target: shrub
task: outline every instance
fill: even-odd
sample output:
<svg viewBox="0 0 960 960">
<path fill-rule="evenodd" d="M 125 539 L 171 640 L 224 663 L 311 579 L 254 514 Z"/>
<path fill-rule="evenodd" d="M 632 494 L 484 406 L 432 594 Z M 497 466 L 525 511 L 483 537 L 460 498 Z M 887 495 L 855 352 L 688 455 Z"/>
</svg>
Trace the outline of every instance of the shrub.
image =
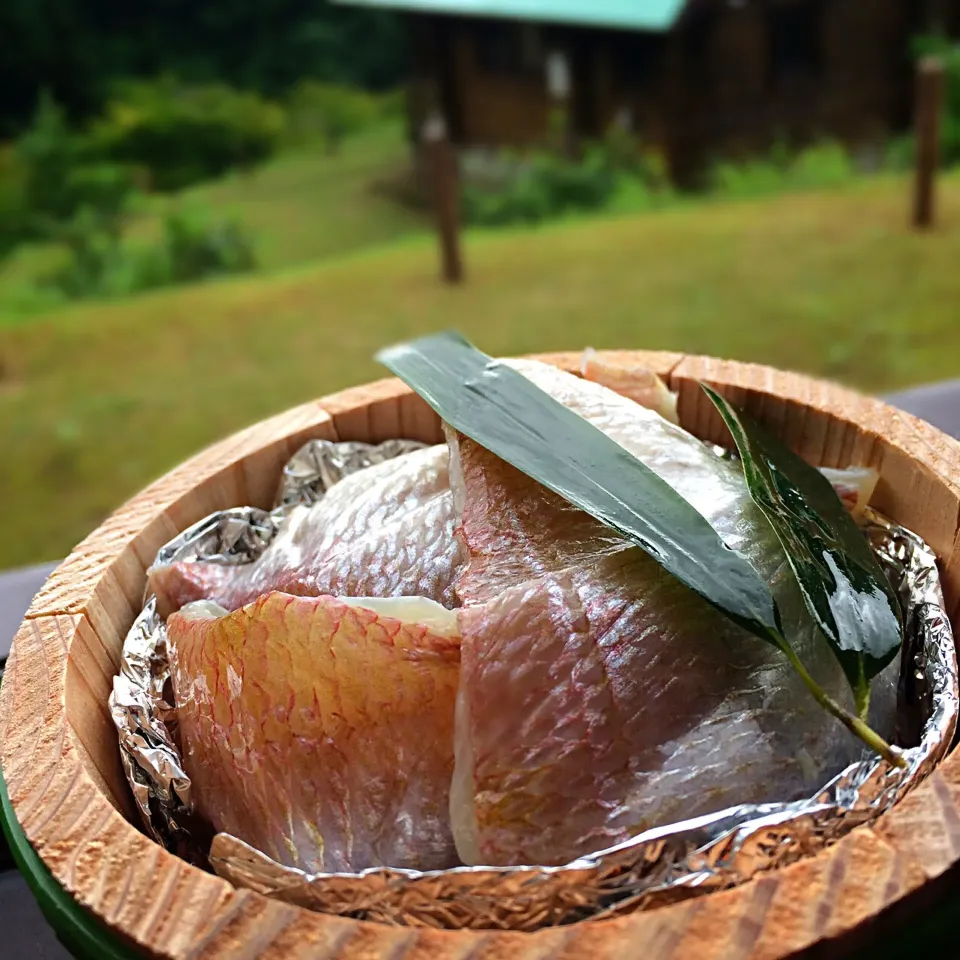
<svg viewBox="0 0 960 960">
<path fill-rule="evenodd" d="M 552 204 L 562 211 L 590 210 L 599 208 L 611 197 L 616 186 L 616 172 L 601 149 L 591 147 L 580 161 L 572 161 L 552 155 L 544 155 L 535 160 L 532 171 L 534 177 L 543 184 Z"/>
<path fill-rule="evenodd" d="M 185 86 L 170 77 L 154 81 L 126 83 L 108 104 L 105 116 L 91 125 L 93 147 L 107 159 L 148 168 L 153 186 L 160 190 L 176 190 L 196 182 L 215 177 L 231 169 L 249 167 L 269 157 L 279 147 L 285 128 L 285 116 L 281 108 L 256 94 L 238 91 L 221 84 Z"/>
<path fill-rule="evenodd" d="M 405 118 L 407 111 L 407 92 L 404 88 L 400 87 L 377 96 L 379 111 L 382 118 L 386 120 L 399 120 Z"/>
<path fill-rule="evenodd" d="M 756 196 L 776 192 L 782 187 L 783 171 L 764 158 L 737 162 L 724 161 L 716 164 L 709 179 L 711 192 L 728 197 L 743 197 Z"/>
<path fill-rule="evenodd" d="M 26 201 L 26 174 L 13 149 L 8 147 L 0 151 L 0 257 L 4 256 L 29 235 L 28 225 L 29 219 Z"/>
<path fill-rule="evenodd" d="M 116 289 L 118 277 L 128 266 L 124 261 L 124 253 L 121 247 L 118 233 L 96 216 L 94 211 L 88 207 L 79 212 L 69 223 L 59 225 L 55 237 L 70 250 L 70 259 L 66 265 L 58 269 L 45 279 L 44 284 L 54 288 L 68 299 L 104 294 L 112 288 L 117 292 L 128 292 Z"/>
<path fill-rule="evenodd" d="M 907 171 L 913 168 L 915 161 L 915 141 L 912 135 L 906 134 L 890 140 L 885 151 L 884 166 L 889 169 L 899 172 Z"/>
<path fill-rule="evenodd" d="M 256 260 L 252 245 L 238 224 L 230 221 L 213 222 L 201 211 L 175 211 L 165 218 L 163 237 L 157 245 L 139 248 L 123 244 L 119 233 L 86 209 L 61 228 L 58 239 L 69 248 L 71 255 L 69 263 L 46 278 L 44 283 L 68 298 L 121 296 L 148 289 L 200 280 L 215 276 L 249 271 L 255 268 Z"/>
<path fill-rule="evenodd" d="M 640 139 L 628 130 L 618 124 L 613 124 L 609 129 L 602 144 L 608 163 L 616 170 L 639 182 L 644 187 L 653 191 L 669 191 L 669 176 L 665 159 L 662 154 L 646 150 Z"/>
<path fill-rule="evenodd" d="M 710 178 L 710 188 L 713 193 L 726 197 L 742 197 L 761 196 L 786 191 L 835 186 L 847 182 L 856 175 L 855 166 L 844 146 L 828 141 L 804 148 L 793 155 L 784 143 L 777 143 L 767 155 L 740 162 L 722 162 L 715 165 Z"/>
<path fill-rule="evenodd" d="M 611 209 L 621 212 L 635 212 L 660 206 L 672 197 L 666 165 L 662 156 L 645 148 L 641 141 L 627 129 L 615 123 L 600 142 L 588 144 L 578 160 L 554 151 L 539 151 L 525 156 L 507 151 L 470 152 L 464 156 L 460 172 L 464 183 L 462 206 L 464 219 L 474 225 L 492 226 L 522 223 L 531 224 L 572 213 Z M 562 113 L 555 111 L 551 116 L 551 137 L 558 143 L 564 139 L 558 133 L 564 123 Z"/>
<path fill-rule="evenodd" d="M 572 212 L 595 210 L 603 207 L 612 197 L 617 187 L 618 175 L 601 148 L 593 147 L 579 160 L 571 160 L 549 153 L 539 153 L 516 165 L 508 180 L 499 186 L 467 184 L 463 192 L 463 215 L 467 222 L 484 226 L 498 226 L 520 223 L 532 224 Z"/>
<path fill-rule="evenodd" d="M 709 177 L 710 191 L 728 197 L 741 197 L 762 195 L 776 192 L 782 189 L 790 154 L 784 143 L 777 141 L 767 155 L 735 161 L 721 161 L 714 166 Z"/>
<path fill-rule="evenodd" d="M 56 219 L 66 219 L 74 213 L 78 204 L 65 184 L 75 167 L 89 161 L 89 151 L 81 139 L 69 130 L 62 110 L 49 94 L 44 92 L 41 96 L 31 125 L 15 144 L 16 161 L 22 173 L 22 183 L 27 207 L 38 214 Z"/>
<path fill-rule="evenodd" d="M 235 223 L 209 225 L 205 219 L 177 212 L 166 220 L 163 245 L 143 256 L 122 249 L 120 239 L 125 216 L 139 195 L 136 184 L 143 179 L 141 168 L 109 158 L 148 159 L 161 186 L 177 184 L 211 172 L 225 164 L 246 162 L 262 153 L 267 135 L 274 137 L 276 108 L 246 95 L 211 87 L 188 90 L 181 99 L 157 96 L 156 84 L 128 87 L 129 98 L 113 102 L 111 117 L 99 124 L 90 136 L 70 130 L 58 105 L 49 96 L 42 96 L 33 125 L 10 150 L 0 152 L 0 256 L 22 241 L 33 239 L 53 240 L 70 249 L 70 263 L 47 281 L 68 296 L 102 295 L 250 268 L 253 264 L 252 249 Z"/>
<path fill-rule="evenodd" d="M 15 144 L 12 165 L 15 169 L 8 183 L 8 190 L 20 190 L 20 233 L 22 240 L 48 236 L 58 223 L 69 221 L 82 209 L 93 211 L 104 220 L 115 219 L 125 210 L 135 190 L 135 171 L 128 166 L 104 161 L 95 151 L 88 139 L 70 130 L 58 105 L 46 94 L 40 101 L 33 124 Z"/>
<path fill-rule="evenodd" d="M 855 164 L 847 150 L 840 143 L 825 141 L 802 149 L 793 159 L 787 169 L 787 185 L 790 189 L 821 188 L 840 185 L 848 182 L 856 176 Z"/>
<path fill-rule="evenodd" d="M 377 97 L 367 92 L 350 87 L 305 80 L 296 85 L 287 98 L 287 107 L 290 141 L 299 144 L 321 140 L 330 152 L 336 152 L 345 139 L 397 111 L 397 97 Z"/>
<path fill-rule="evenodd" d="M 252 244 L 236 221 L 210 222 L 207 216 L 200 211 L 176 211 L 166 217 L 164 228 L 164 238 L 161 250 L 165 263 L 164 280 L 168 283 L 182 283 L 220 275 L 245 272 L 254 269 L 256 262 Z"/>
</svg>

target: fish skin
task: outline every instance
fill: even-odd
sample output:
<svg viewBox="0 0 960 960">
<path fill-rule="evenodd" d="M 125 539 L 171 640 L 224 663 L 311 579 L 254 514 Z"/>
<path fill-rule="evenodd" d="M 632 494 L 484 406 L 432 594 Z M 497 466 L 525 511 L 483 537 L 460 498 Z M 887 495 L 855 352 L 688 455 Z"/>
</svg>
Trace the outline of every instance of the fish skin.
<svg viewBox="0 0 960 960">
<path fill-rule="evenodd" d="M 354 871 L 377 865 L 438 870 L 458 864 L 448 819 L 448 796 L 453 764 L 453 718 L 459 670 L 460 639 L 329 597 L 297 598 L 273 592 L 223 617 L 191 616 L 191 609 L 170 616 L 167 629 L 180 736 L 198 810 L 220 832 L 231 833 L 283 864 L 312 872 Z"/>
<path fill-rule="evenodd" d="M 599 384 L 660 414 L 664 419 L 679 425 L 677 405 L 678 397 L 657 374 L 643 365 L 612 361 L 588 348 L 581 357 L 581 373 L 584 379 Z M 873 468 L 856 466 L 841 469 L 831 468 L 819 468 L 830 482 L 853 517 L 859 521 L 879 481 L 879 473 Z"/>
<path fill-rule="evenodd" d="M 463 862 L 501 865 L 529 863 L 559 864 L 617 843 L 648 828 L 742 803 L 792 799 L 814 790 L 863 752 L 860 743 L 815 703 L 779 652 L 732 623 L 627 541 L 462 435 L 448 431 L 455 499 L 463 513 L 460 531 L 469 557 L 457 580 L 463 649 L 456 729 L 456 758 L 450 817 Z M 839 665 L 809 619 L 779 541 L 749 497 L 739 465 L 721 459 L 685 431 L 603 387 L 523 361 L 513 366 L 634 453 L 707 517 L 723 540 L 746 555 L 771 585 L 783 613 L 786 633 L 809 670 L 828 693 L 850 706 L 851 697 Z M 892 687 L 887 676 L 883 696 L 875 696 L 875 711 L 890 728 Z"/>
<path fill-rule="evenodd" d="M 455 515 L 449 481 L 447 448 L 439 445 L 397 457 L 353 474 L 336 483 L 317 504 L 295 508 L 262 556 L 251 564 L 227 565 L 205 562 L 185 562 L 153 567 L 149 572 L 149 586 L 157 596 L 160 616 L 167 616 L 187 603 L 209 598 L 231 611 L 274 589 L 294 595 L 399 596 L 420 594 L 450 607 L 457 603 L 451 584 L 461 559 L 458 543 L 453 534 Z"/>
</svg>

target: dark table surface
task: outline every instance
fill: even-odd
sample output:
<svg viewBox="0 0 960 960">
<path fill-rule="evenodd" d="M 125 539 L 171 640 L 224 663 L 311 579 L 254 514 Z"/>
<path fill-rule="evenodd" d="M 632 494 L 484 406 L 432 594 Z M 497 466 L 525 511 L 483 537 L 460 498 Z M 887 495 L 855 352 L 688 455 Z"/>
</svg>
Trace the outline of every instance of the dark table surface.
<svg viewBox="0 0 960 960">
<path fill-rule="evenodd" d="M 0 928 L 3 937 L 0 956 L 12 960 L 70 960 L 70 956 L 60 944 L 42 916 L 24 881 L 15 870 L 4 871 L 0 867 Z M 951 381 L 887 396 L 888 402 L 926 420 L 945 432 L 960 439 L 960 381 Z M 0 662 L 6 657 L 14 634 L 32 598 L 56 564 L 46 564 L 0 574 Z M 960 955 L 959 946 L 957 952 L 946 954 L 936 951 L 935 956 Z"/>
</svg>

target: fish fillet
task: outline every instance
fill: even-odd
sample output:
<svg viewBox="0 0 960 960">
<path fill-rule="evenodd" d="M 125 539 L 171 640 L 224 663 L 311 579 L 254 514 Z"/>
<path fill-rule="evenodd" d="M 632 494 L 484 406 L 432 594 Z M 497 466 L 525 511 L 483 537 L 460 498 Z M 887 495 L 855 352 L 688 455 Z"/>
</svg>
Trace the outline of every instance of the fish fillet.
<svg viewBox="0 0 960 960">
<path fill-rule="evenodd" d="M 734 625 L 630 543 L 462 435 L 451 432 L 451 476 L 468 558 L 457 580 L 463 653 L 456 725 L 456 764 L 451 795 L 451 817 L 459 855 L 467 864 L 561 863 L 622 841 L 650 827 L 741 803 L 794 798 L 813 790 L 861 754 L 861 745 L 835 720 L 819 708 L 776 650 Z M 748 495 L 739 465 L 720 458 L 681 428 L 605 388 L 539 364 L 517 361 L 515 368 L 634 453 L 705 516 L 728 545 L 743 552 L 771 585 L 783 613 L 786 631 L 809 671 L 832 696 L 849 705 L 850 695 L 838 664 L 808 617 L 779 541 Z M 875 694 L 873 722 L 884 732 L 893 716 L 890 678 Z"/>
<path fill-rule="evenodd" d="M 581 373 L 586 380 L 596 382 L 658 413 L 670 422 L 679 423 L 677 408 L 677 395 L 669 389 L 661 378 L 651 370 L 643 365 L 617 363 L 603 358 L 594 351 L 589 349 L 584 352 L 581 363 Z"/>
<path fill-rule="evenodd" d="M 855 519 L 860 519 L 872 496 L 879 481 L 879 474 L 875 469 L 863 467 L 854 467 L 844 469 L 820 468 L 820 472 L 830 481 L 841 500 Z"/>
<path fill-rule="evenodd" d="M 451 608 L 458 605 L 452 582 L 462 558 L 454 530 L 456 514 L 450 489 L 447 446 L 440 445 L 394 458 L 351 475 L 336 483 L 317 504 L 295 508 L 265 552 L 253 564 L 227 565 L 208 562 L 183 562 L 151 567 L 148 584 L 157 597 L 159 613 L 165 617 L 187 603 L 207 598 L 231 611 L 274 589 L 294 595 L 395 596 L 423 595 Z M 645 387 L 634 399 L 660 409 L 676 401 L 655 374 L 631 369 L 630 376 L 643 379 Z"/>
<path fill-rule="evenodd" d="M 185 562 L 153 567 L 149 572 L 149 586 L 157 595 L 160 614 L 166 616 L 189 602 L 208 599 L 231 611 L 273 590 L 295 595 L 392 596 L 422 595 L 450 607 L 456 604 L 452 583 L 460 559 L 458 542 L 453 534 L 455 515 L 449 484 L 447 448 L 441 444 L 395 458 L 352 474 L 335 484 L 316 505 L 295 507 L 265 552 L 252 564 L 228 565 L 206 562 Z"/>
<path fill-rule="evenodd" d="M 671 423 L 678 424 L 677 395 L 669 389 L 661 378 L 648 368 L 641 365 L 604 358 L 591 349 L 584 351 L 581 363 L 581 373 L 585 379 L 602 385 L 658 413 Z M 873 468 L 853 467 L 844 469 L 821 468 L 821 472 L 825 475 L 855 519 L 861 516 L 875 489 L 879 476 Z"/>
<path fill-rule="evenodd" d="M 229 614 L 208 602 L 192 604 L 168 620 L 172 676 L 186 769 L 191 777 L 197 809 L 220 832 L 229 833 L 260 849 L 279 863 L 313 872 L 353 871 L 376 865 L 438 870 L 458 863 L 449 826 L 449 793 L 453 764 L 453 727 L 460 647 L 455 614 L 430 601 L 414 598 L 347 601 L 330 597 L 303 598 L 272 593 Z"/>
</svg>

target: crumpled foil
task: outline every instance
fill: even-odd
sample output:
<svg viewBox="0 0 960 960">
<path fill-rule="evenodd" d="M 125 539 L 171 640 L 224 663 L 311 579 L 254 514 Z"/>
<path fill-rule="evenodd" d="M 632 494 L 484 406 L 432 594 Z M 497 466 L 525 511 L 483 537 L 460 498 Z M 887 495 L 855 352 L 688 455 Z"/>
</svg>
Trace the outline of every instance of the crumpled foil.
<svg viewBox="0 0 960 960">
<path fill-rule="evenodd" d="M 761 871 L 782 866 L 822 849 L 856 826 L 880 815 L 928 774 L 949 749 L 959 716 L 957 665 L 951 625 L 945 613 L 935 555 L 921 538 L 868 509 L 863 521 L 867 535 L 901 601 L 906 625 L 899 681 L 897 735 L 906 767 L 896 769 L 868 752 L 809 798 L 795 802 L 744 805 L 649 830 L 623 843 L 559 867 L 466 867 L 430 872 L 375 867 L 359 873 L 311 875 L 281 864 L 226 833 L 213 836 L 191 813 L 190 783 L 176 746 L 164 628 L 151 597 L 127 636 L 110 706 L 119 731 L 124 765 L 145 825 L 156 840 L 195 863 L 207 863 L 233 884 L 311 909 L 368 920 L 436 928 L 532 930 L 547 926 L 604 918 L 733 886 Z M 332 484 L 351 472 L 423 446 L 406 440 L 376 445 L 313 441 L 300 450 L 285 468 L 274 512 L 241 507 L 211 515 L 175 539 L 158 553 L 157 563 L 198 558 L 223 563 L 249 563 L 264 549 L 291 507 L 317 501 Z"/>
</svg>

